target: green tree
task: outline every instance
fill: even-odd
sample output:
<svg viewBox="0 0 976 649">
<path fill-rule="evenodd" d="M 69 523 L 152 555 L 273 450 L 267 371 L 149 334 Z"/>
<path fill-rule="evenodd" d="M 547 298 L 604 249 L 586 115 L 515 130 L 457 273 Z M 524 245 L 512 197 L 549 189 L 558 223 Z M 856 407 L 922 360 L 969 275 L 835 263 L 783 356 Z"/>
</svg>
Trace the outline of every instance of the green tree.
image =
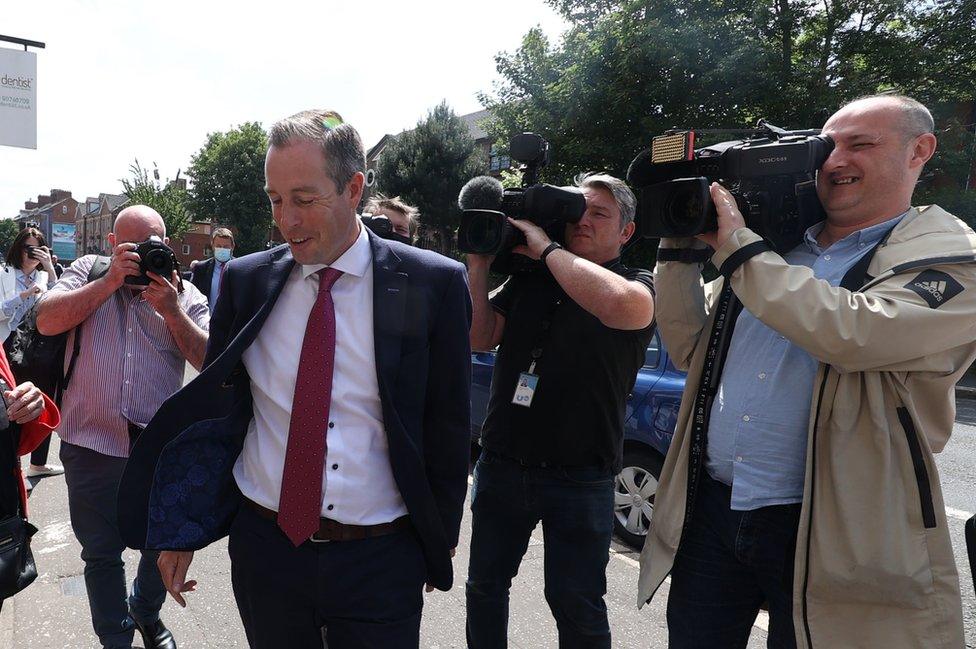
<svg viewBox="0 0 976 649">
<path fill-rule="evenodd" d="M 5 255 L 9 249 L 20 230 L 19 224 L 12 219 L 0 219 L 0 254 Z"/>
<path fill-rule="evenodd" d="M 551 182 L 564 183 L 581 170 L 605 170 L 621 177 L 637 152 L 648 147 L 653 136 L 673 127 L 740 128 L 754 125 L 763 116 L 779 126 L 798 128 L 819 127 L 842 102 L 866 94 L 898 88 L 932 107 L 941 132 L 960 107 L 976 101 L 976 49 L 971 44 L 976 28 L 976 4 L 970 0 L 596 0 L 548 0 L 571 24 L 559 43 L 552 44 L 539 29 L 530 30 L 516 52 L 498 54 L 496 64 L 503 81 L 481 99 L 493 114 L 487 129 L 501 143 L 522 130 L 538 131 L 552 143 L 552 162 L 542 175 Z M 944 142 L 930 169 L 952 168 L 952 179 L 964 178 L 973 161 L 972 131 L 940 134 Z M 965 184 L 922 187 L 923 192 L 960 195 Z"/>
<path fill-rule="evenodd" d="M 438 232 L 442 252 L 447 252 L 460 216 L 456 198 L 461 188 L 469 179 L 486 171 L 486 161 L 480 156 L 465 124 L 446 103 L 442 102 L 430 111 L 425 119 L 421 120 L 414 129 L 400 134 L 384 150 L 379 162 L 378 173 L 378 189 L 387 195 L 398 195 L 420 210 L 420 223 L 427 229 Z"/>
<path fill-rule="evenodd" d="M 192 220 L 187 204 L 187 193 L 180 181 L 180 172 L 178 171 L 174 180 L 163 183 L 159 180 L 159 172 L 155 165 L 152 176 L 136 159 L 130 167 L 130 177 L 122 179 L 123 192 L 129 199 L 131 205 L 146 205 L 156 210 L 162 217 L 166 227 L 167 236 L 174 238 L 180 237 L 189 230 Z"/>
<path fill-rule="evenodd" d="M 193 180 L 190 196 L 190 206 L 198 217 L 233 226 L 237 230 L 236 245 L 238 254 L 245 254 L 264 249 L 273 225 L 268 199 L 264 191 L 264 161 L 267 150 L 267 134 L 258 122 L 248 122 L 224 132 L 210 133 L 202 148 L 192 157 L 188 174 Z"/>
</svg>

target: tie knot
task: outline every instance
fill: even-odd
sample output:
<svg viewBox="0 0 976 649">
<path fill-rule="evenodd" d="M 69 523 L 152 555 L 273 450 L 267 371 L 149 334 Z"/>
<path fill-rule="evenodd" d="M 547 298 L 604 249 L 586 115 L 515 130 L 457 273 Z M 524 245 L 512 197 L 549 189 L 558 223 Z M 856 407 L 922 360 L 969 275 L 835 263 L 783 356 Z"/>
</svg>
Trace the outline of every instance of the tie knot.
<svg viewBox="0 0 976 649">
<path fill-rule="evenodd" d="M 319 292 L 330 291 L 335 283 L 343 273 L 343 271 L 329 267 L 316 272 L 319 276 Z"/>
</svg>

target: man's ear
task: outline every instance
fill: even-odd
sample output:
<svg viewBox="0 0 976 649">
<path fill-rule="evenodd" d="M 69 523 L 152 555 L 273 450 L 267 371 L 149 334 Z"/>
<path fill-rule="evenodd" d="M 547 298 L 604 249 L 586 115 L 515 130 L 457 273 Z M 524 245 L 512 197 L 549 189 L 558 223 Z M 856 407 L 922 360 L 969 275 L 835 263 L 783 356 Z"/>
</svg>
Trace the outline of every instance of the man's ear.
<svg viewBox="0 0 976 649">
<path fill-rule="evenodd" d="M 926 133 L 916 138 L 913 148 L 912 155 L 910 162 L 910 167 L 914 169 L 923 166 L 935 153 L 937 146 L 937 139 L 935 135 L 930 133 Z"/>
<path fill-rule="evenodd" d="M 634 234 L 636 229 L 636 224 L 632 221 L 625 226 L 621 232 L 621 245 L 622 245 L 628 242 Z"/>
<path fill-rule="evenodd" d="M 347 184 L 347 188 L 350 192 L 350 203 L 354 209 L 358 206 L 363 194 L 365 182 L 365 175 L 361 172 L 356 172 Z"/>
<path fill-rule="evenodd" d="M 108 240 L 110 247 L 114 250 L 117 244 L 116 242 L 116 238 L 114 232 L 110 232 L 108 235 Z"/>
<path fill-rule="evenodd" d="M 164 237 L 163 242 L 164 244 L 168 246 L 170 241 L 169 237 Z"/>
</svg>

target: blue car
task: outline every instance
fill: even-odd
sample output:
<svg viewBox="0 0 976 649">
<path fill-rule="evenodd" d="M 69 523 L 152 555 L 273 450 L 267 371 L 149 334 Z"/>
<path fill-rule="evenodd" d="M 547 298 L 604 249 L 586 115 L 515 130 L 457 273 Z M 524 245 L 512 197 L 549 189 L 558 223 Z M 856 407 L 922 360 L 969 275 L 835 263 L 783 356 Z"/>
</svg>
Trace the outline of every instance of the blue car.
<svg viewBox="0 0 976 649">
<path fill-rule="evenodd" d="M 614 515 L 615 531 L 619 538 L 632 547 L 642 547 L 653 512 L 654 499 L 664 459 L 673 435 L 686 375 L 675 368 L 655 331 L 654 336 L 646 351 L 644 366 L 639 370 L 633 390 L 627 400 L 624 431 L 623 469 L 616 478 Z M 486 414 L 495 356 L 495 352 L 477 352 L 472 354 L 472 436 L 477 440 Z"/>
</svg>

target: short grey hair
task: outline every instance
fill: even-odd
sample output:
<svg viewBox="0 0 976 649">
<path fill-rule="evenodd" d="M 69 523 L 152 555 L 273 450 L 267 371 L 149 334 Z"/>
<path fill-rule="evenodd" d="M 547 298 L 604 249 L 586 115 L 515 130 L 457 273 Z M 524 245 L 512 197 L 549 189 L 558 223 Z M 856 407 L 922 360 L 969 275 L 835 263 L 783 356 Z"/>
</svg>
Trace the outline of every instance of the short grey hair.
<svg viewBox="0 0 976 649">
<path fill-rule="evenodd" d="M 365 153 L 361 137 L 354 127 L 344 122 L 341 116 L 334 111 L 314 109 L 304 111 L 278 121 L 271 128 L 269 135 L 269 146 L 283 147 L 296 142 L 306 141 L 319 145 L 325 161 L 326 172 L 335 184 L 337 191 L 342 192 L 357 172 L 365 173 L 366 167 Z"/>
<path fill-rule="evenodd" d="M 604 189 L 610 192 L 620 212 L 621 218 L 621 229 L 634 220 L 636 212 L 636 199 L 634 194 L 624 181 L 605 173 L 595 173 L 591 172 L 578 175 L 575 179 L 575 185 L 581 189 L 591 187 Z"/>
<path fill-rule="evenodd" d="M 900 113 L 901 129 L 906 141 L 921 135 L 935 132 L 935 123 L 930 111 L 920 102 L 913 98 L 906 95 L 893 92 L 885 92 L 861 97 L 845 104 L 842 108 L 855 103 L 879 100 L 883 100 L 893 104 Z"/>
</svg>

